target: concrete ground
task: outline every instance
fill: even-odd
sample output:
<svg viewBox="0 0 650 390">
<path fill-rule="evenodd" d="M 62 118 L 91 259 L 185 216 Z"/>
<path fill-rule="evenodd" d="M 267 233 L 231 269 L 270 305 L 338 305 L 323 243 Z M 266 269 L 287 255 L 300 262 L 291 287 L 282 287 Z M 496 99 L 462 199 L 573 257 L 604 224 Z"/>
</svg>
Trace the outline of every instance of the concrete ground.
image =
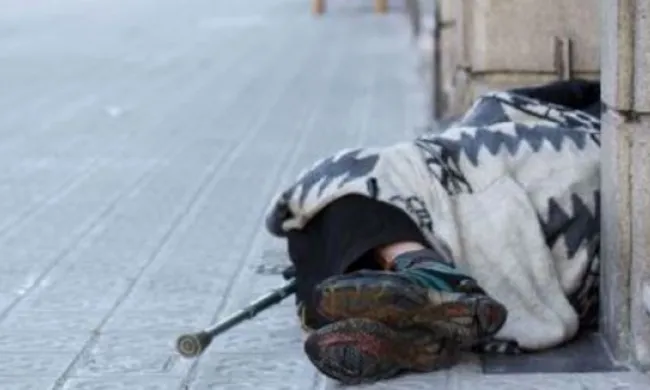
<svg viewBox="0 0 650 390">
<path fill-rule="evenodd" d="M 301 336 L 289 301 L 220 337 L 199 361 L 181 360 L 173 350 L 174 339 L 180 332 L 197 329 L 236 309 L 282 281 L 274 270 L 287 261 L 282 243 L 267 236 L 261 224 L 268 200 L 306 164 L 341 147 L 371 143 L 383 144 L 413 136 L 422 121 L 422 100 L 415 87 L 415 68 L 404 15 L 373 16 L 369 1 L 331 1 L 330 13 L 319 20 L 310 17 L 308 0 L 110 0 L 5 0 L 0 13 L 0 363 L 0 390 L 92 390 L 321 389 L 337 387 L 319 376 L 302 355 Z M 650 385 L 638 374 L 485 376 L 472 358 L 452 371 L 409 377 L 369 387 L 375 389 L 648 389 Z"/>
</svg>

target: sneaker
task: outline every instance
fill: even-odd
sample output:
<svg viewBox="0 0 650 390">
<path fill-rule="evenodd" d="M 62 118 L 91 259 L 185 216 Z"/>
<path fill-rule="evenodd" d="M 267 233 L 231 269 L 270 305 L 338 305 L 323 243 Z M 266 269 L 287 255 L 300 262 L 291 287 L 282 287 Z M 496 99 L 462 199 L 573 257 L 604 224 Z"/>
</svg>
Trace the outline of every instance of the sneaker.
<svg viewBox="0 0 650 390">
<path fill-rule="evenodd" d="M 435 252 L 428 250 L 422 250 L 401 255 L 395 260 L 394 271 L 377 271 L 363 270 L 327 279 L 315 288 L 315 299 L 319 313 L 333 322 L 353 318 L 363 318 L 383 323 L 395 329 L 416 328 L 424 328 L 446 337 L 452 339 L 462 347 L 469 347 L 496 334 L 506 321 L 507 312 L 504 306 L 487 295 L 472 278 L 463 274 L 453 267 L 434 259 Z"/>
<path fill-rule="evenodd" d="M 305 352 L 312 363 L 321 373 L 346 385 L 353 385 L 392 378 L 403 372 L 428 372 L 449 367 L 457 361 L 458 350 L 451 340 L 428 330 L 418 329 L 407 329 L 397 330 L 379 322 L 367 319 L 355 318 L 333 323 L 319 329 L 310 334 L 304 345 Z"/>
</svg>

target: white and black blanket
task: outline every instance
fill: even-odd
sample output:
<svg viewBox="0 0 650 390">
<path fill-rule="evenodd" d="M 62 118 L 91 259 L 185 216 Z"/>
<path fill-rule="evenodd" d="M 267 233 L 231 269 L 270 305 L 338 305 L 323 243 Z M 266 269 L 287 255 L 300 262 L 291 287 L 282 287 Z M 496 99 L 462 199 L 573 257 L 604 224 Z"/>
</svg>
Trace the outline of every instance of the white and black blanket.
<svg viewBox="0 0 650 390">
<path fill-rule="evenodd" d="M 275 199 L 267 218 L 267 227 L 274 235 L 283 236 L 289 229 L 299 229 L 331 202 L 346 195 L 359 194 L 400 207 L 418 224 L 433 247 L 446 255 L 448 261 L 475 278 L 489 294 L 507 306 L 509 317 L 496 339 L 515 340 L 523 349 L 536 350 L 552 347 L 571 339 L 579 329 L 580 321 L 593 314 L 597 303 L 597 288 L 599 259 L 599 119 L 582 112 L 540 102 L 518 95 L 503 92 L 488 94 L 479 99 L 462 119 L 445 131 L 387 147 L 346 150 L 320 161 L 302 173 L 294 184 Z"/>
</svg>

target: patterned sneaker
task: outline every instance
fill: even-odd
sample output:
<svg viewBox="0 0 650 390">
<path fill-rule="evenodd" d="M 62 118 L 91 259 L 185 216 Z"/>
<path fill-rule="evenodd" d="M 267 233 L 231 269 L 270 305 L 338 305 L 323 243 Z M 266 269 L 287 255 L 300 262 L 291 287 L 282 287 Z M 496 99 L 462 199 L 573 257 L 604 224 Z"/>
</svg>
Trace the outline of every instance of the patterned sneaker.
<svg viewBox="0 0 650 390">
<path fill-rule="evenodd" d="M 436 253 L 427 249 L 403 254 L 396 259 L 394 271 L 370 271 L 366 270 L 329 278 L 315 288 L 315 297 L 319 312 L 324 316 L 333 321 L 355 318 L 363 318 L 381 322 L 395 329 L 414 328 L 428 329 L 437 334 L 452 339 L 462 347 L 469 347 L 492 336 L 500 330 L 506 320 L 507 312 L 504 306 L 487 295 L 478 285 L 474 279 L 462 274 L 454 268 L 444 263 L 433 260 Z"/>
<path fill-rule="evenodd" d="M 366 319 L 350 319 L 330 324 L 313 332 L 307 339 L 304 346 L 305 352 L 317 369 L 325 375 L 346 385 L 350 385 L 377 381 L 394 377 L 404 371 L 419 372 L 427 372 L 449 367 L 457 361 L 458 350 L 450 339 L 441 337 L 428 330 L 414 329 L 395 330 L 384 324 Z"/>
</svg>

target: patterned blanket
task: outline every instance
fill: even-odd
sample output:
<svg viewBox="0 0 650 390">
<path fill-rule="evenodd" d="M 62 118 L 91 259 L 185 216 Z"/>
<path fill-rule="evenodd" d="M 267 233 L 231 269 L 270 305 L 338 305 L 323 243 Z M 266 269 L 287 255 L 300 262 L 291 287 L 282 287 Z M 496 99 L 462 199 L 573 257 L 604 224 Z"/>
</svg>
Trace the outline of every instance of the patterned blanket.
<svg viewBox="0 0 650 390">
<path fill-rule="evenodd" d="M 581 324 L 596 320 L 598 291 L 600 174 L 599 155 L 599 119 L 582 112 L 544 103 L 513 93 L 489 93 L 480 98 L 461 120 L 442 133 L 423 136 L 415 140 L 386 147 L 371 147 L 344 151 L 320 161 L 300 174 L 293 185 L 275 198 L 267 217 L 267 227 L 272 234 L 283 237 L 289 229 L 299 229 L 332 201 L 349 194 L 358 194 L 397 206 L 416 222 L 434 249 L 443 254 L 447 261 L 475 278 L 488 293 L 506 305 L 510 315 L 496 339 L 516 341 L 523 349 L 537 350 L 555 346 L 572 338 Z"/>
</svg>

